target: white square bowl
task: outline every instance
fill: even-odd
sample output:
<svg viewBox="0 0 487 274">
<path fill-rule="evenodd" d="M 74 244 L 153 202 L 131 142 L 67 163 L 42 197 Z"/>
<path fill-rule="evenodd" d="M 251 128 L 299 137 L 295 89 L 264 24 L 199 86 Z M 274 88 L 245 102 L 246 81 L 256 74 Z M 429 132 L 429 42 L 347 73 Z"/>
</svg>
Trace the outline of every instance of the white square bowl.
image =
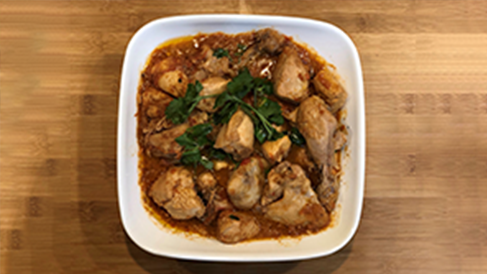
<svg viewBox="0 0 487 274">
<path fill-rule="evenodd" d="M 133 36 L 127 48 L 123 66 L 120 91 L 118 137 L 118 193 L 122 222 L 127 233 L 132 240 L 143 249 L 154 254 L 183 259 L 214 261 L 276 261 L 308 259 L 331 254 L 339 250 L 348 243 L 356 231 L 360 219 L 363 199 L 365 163 L 365 120 L 363 82 L 359 55 L 352 41 L 343 31 L 332 25 L 314 20 L 275 16 L 223 15 L 196 15 L 166 18 L 153 21 L 145 25 Z M 210 33 L 214 32 L 235 33 L 245 32 L 266 27 L 271 27 L 314 49 L 329 62 L 336 66 L 338 72 L 344 81 L 349 97 L 345 107 L 347 115 L 345 122 L 350 127 L 349 156 L 344 159 L 344 174 L 341 185 L 336 218 L 333 226 L 318 234 L 295 239 L 253 241 L 234 245 L 225 245 L 215 240 L 198 237 L 188 237 L 180 233 L 174 233 L 157 225 L 143 207 L 140 188 L 138 184 L 138 146 L 136 136 L 137 120 L 135 116 L 137 111 L 136 96 L 141 72 L 151 52 L 160 44 L 170 39 L 200 33 Z"/>
</svg>

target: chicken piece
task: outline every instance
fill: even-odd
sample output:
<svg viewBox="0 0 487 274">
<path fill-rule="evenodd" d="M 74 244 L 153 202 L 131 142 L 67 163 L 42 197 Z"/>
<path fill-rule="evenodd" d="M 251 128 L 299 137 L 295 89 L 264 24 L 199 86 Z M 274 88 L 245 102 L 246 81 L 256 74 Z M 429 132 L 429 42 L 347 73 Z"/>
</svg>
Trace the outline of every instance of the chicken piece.
<svg viewBox="0 0 487 274">
<path fill-rule="evenodd" d="M 215 160 L 213 161 L 214 165 L 214 169 L 215 171 L 219 171 L 225 169 L 232 169 L 236 166 L 232 163 L 230 163 L 226 161 L 222 160 Z"/>
<path fill-rule="evenodd" d="M 223 93 L 226 89 L 227 85 L 230 80 L 226 80 L 220 77 L 212 77 L 207 79 L 202 82 L 203 88 L 204 89 L 200 92 L 200 96 L 214 95 Z M 216 96 L 211 98 L 203 99 L 198 103 L 197 107 L 201 110 L 210 113 L 214 112 L 218 109 L 214 109 L 214 105 L 216 100 Z"/>
<path fill-rule="evenodd" d="M 233 205 L 240 209 L 250 209 L 257 203 L 261 196 L 262 190 L 265 180 L 265 176 L 264 172 L 268 165 L 264 159 L 259 157 L 253 157 L 243 160 L 240 165 L 232 174 L 228 182 L 227 188 L 227 192 Z"/>
<path fill-rule="evenodd" d="M 308 152 L 306 147 L 297 146 L 293 146 L 287 158 L 292 164 L 296 164 L 300 166 L 308 172 L 313 172 L 316 168 L 317 170 L 316 164 L 312 161 L 311 157 Z"/>
<path fill-rule="evenodd" d="M 176 138 L 183 134 L 189 126 L 186 122 L 185 124 L 178 125 L 172 128 L 149 136 L 148 141 L 150 148 L 150 152 L 152 156 L 156 157 L 160 157 L 172 160 L 180 159 L 182 152 L 183 148 L 175 140 Z"/>
<path fill-rule="evenodd" d="M 295 109 L 291 112 L 287 114 L 284 114 L 283 112 L 283 117 L 287 119 L 290 123 L 290 124 L 294 126 L 296 125 L 296 121 L 297 117 L 298 108 Z"/>
<path fill-rule="evenodd" d="M 285 136 L 275 141 L 267 141 L 261 145 L 264 157 L 271 163 L 271 165 L 277 162 L 281 162 L 283 158 L 285 158 L 289 152 L 289 151 L 291 147 L 291 142 L 288 136 L 286 134 Z"/>
<path fill-rule="evenodd" d="M 326 165 L 333 155 L 334 147 L 332 139 L 337 126 L 337 122 L 335 118 L 328 110 L 324 102 L 318 96 L 312 96 L 301 103 L 298 109 L 297 118 L 297 127 L 306 140 L 306 144 L 314 160 L 319 166 Z"/>
<path fill-rule="evenodd" d="M 213 191 L 218 183 L 212 173 L 208 171 L 204 171 L 206 172 L 201 173 L 196 180 L 196 184 L 203 195 L 203 197 L 206 201 L 210 200 Z"/>
<path fill-rule="evenodd" d="M 284 100 L 295 103 L 298 103 L 306 99 L 309 95 L 308 85 L 309 75 L 306 68 L 300 59 L 296 50 L 290 47 L 286 47 L 280 55 L 274 72 L 274 93 L 279 97 Z"/>
<path fill-rule="evenodd" d="M 178 58 L 174 57 L 171 56 L 164 59 L 159 62 L 152 67 L 151 72 L 152 74 L 156 75 L 160 75 L 165 73 L 169 71 L 172 71 L 178 68 L 180 65 Z"/>
<path fill-rule="evenodd" d="M 233 77 L 235 76 L 235 72 L 230 68 L 230 62 L 229 58 L 225 56 L 219 58 L 213 55 L 214 51 L 207 46 L 203 46 L 202 53 L 205 57 L 205 61 L 201 67 L 206 71 L 208 76 L 217 76 L 222 77 L 227 75 Z"/>
<path fill-rule="evenodd" d="M 266 206 L 273 202 L 282 197 L 285 185 L 288 181 L 288 177 L 292 174 L 291 165 L 287 160 L 274 168 L 270 170 L 267 176 L 268 182 L 264 187 L 262 196 L 261 201 L 261 206 Z"/>
<path fill-rule="evenodd" d="M 313 190 L 309 181 L 301 167 L 297 165 L 292 165 L 286 161 L 280 164 L 270 171 L 268 178 L 269 182 L 265 190 L 262 203 L 267 205 L 264 210 L 264 216 L 269 219 L 290 226 L 304 226 L 310 229 L 322 228 L 327 225 L 329 221 L 329 217 L 325 209 L 320 205 L 317 195 Z M 276 201 L 274 201 L 280 197 L 282 194 L 282 198 Z"/>
<path fill-rule="evenodd" d="M 327 68 L 320 70 L 313 80 L 313 83 L 318 93 L 325 101 L 330 108 L 331 113 L 336 113 L 339 109 L 343 107 L 345 103 L 347 98 L 347 94 L 345 90 L 333 73 Z"/>
<path fill-rule="evenodd" d="M 145 137 L 149 138 L 154 132 L 159 132 L 163 130 L 172 128 L 175 126 L 170 119 L 166 118 L 165 113 L 164 114 L 159 120 L 151 120 L 149 125 L 143 132 L 149 134 Z M 189 123 L 189 126 L 193 126 L 199 124 L 201 124 L 207 122 L 208 118 L 208 114 L 206 112 L 202 112 L 202 111 L 197 110 L 192 112 L 192 113 L 188 118 L 187 123 Z M 164 111 L 165 109 L 165 105 L 163 109 Z M 169 98 L 169 95 L 164 95 L 168 96 Z M 172 96 L 171 99 L 172 100 L 173 100 Z"/>
<path fill-rule="evenodd" d="M 250 239 L 257 235 L 260 231 L 260 225 L 255 217 L 243 212 L 229 211 L 229 210 L 221 213 L 218 219 L 217 226 L 217 234 L 216 232 L 217 239 L 224 243 L 232 244 L 240 242 L 245 240 Z"/>
<path fill-rule="evenodd" d="M 265 28 L 267 29 L 262 29 L 257 31 L 256 34 L 257 38 L 259 41 L 258 46 L 259 50 L 264 51 L 270 54 L 276 54 L 280 52 L 286 40 L 284 35 L 275 30 L 270 28 Z"/>
<path fill-rule="evenodd" d="M 299 177 L 300 181 L 304 175 L 307 178 L 303 170 L 299 165 L 293 164 L 288 161 L 285 161 L 280 164 L 275 167 L 276 168 L 271 169 L 267 176 L 268 183 L 265 185 L 261 201 L 261 205 L 265 206 L 273 202 L 282 197 L 284 189 L 288 186 L 288 184 Z"/>
<path fill-rule="evenodd" d="M 280 105 L 281 109 L 281 112 L 282 116 L 290 122 L 290 123 L 295 124 L 296 120 L 296 116 L 298 107 L 294 104 L 293 104 L 279 100 L 276 102 Z"/>
<path fill-rule="evenodd" d="M 195 112 L 194 110 L 188 118 L 187 122 L 191 127 L 197 125 L 205 123 L 208 121 L 208 114 L 205 112 L 196 110 Z"/>
<path fill-rule="evenodd" d="M 335 151 L 340 150 L 344 147 L 347 142 L 347 134 L 340 130 L 337 130 L 334 137 L 334 147 Z"/>
<path fill-rule="evenodd" d="M 170 120 L 163 117 L 157 124 L 155 130 L 157 131 L 164 130 L 161 132 L 147 135 L 147 141 L 151 148 L 150 152 L 152 156 L 165 158 L 171 160 L 175 160 L 180 159 L 183 148 L 174 140 L 183 134 L 190 127 L 207 122 L 208 118 L 208 114 L 206 112 L 198 111 L 194 111 L 188 118 L 188 119 L 185 123 L 178 125 L 174 125 Z"/>
<path fill-rule="evenodd" d="M 200 219 L 206 224 L 210 224 L 216 217 L 220 211 L 233 208 L 229 200 L 225 190 L 222 186 L 218 185 L 217 181 L 210 171 L 206 171 L 198 176 L 197 181 L 197 186 L 203 197 L 206 202 L 206 214 Z"/>
<path fill-rule="evenodd" d="M 222 127 L 217 137 L 214 148 L 221 149 L 230 154 L 232 154 L 235 160 L 239 161 L 250 156 L 253 151 L 254 139 L 254 129 L 252 121 L 243 111 L 239 109 L 233 115 L 230 119 L 229 122 Z"/>
<path fill-rule="evenodd" d="M 157 64 L 153 66 L 152 71 L 154 82 L 159 88 L 173 96 L 178 97 L 184 97 L 188 83 L 188 78 L 180 68 L 179 60 L 174 57 L 168 57 Z"/>
<path fill-rule="evenodd" d="M 142 104 L 145 108 L 145 114 L 149 117 L 153 119 L 158 118 L 163 118 L 165 109 L 173 99 L 173 98 L 165 93 L 155 89 L 155 88 L 150 87 L 144 91 L 142 95 Z"/>
<path fill-rule="evenodd" d="M 180 220 L 186 220 L 195 217 L 201 217 L 205 212 L 205 208 L 203 203 L 195 190 L 191 172 L 187 169 L 183 167 L 172 167 L 160 175 L 154 184 L 150 187 L 149 195 L 157 205 L 162 206 L 170 214 L 172 218 Z"/>
<path fill-rule="evenodd" d="M 253 45 L 246 49 L 239 60 L 238 64 L 236 66 L 237 69 L 240 70 L 245 67 L 246 67 L 250 64 L 254 63 L 254 60 L 260 56 L 260 52 L 257 46 L 255 45 Z"/>
<path fill-rule="evenodd" d="M 199 70 L 195 72 L 192 76 L 191 80 L 194 81 L 195 81 L 197 80 L 201 82 L 208 77 L 207 72 L 203 69 L 199 69 Z"/>
<path fill-rule="evenodd" d="M 328 212 L 332 212 L 335 207 L 338 197 L 339 183 L 337 179 L 331 174 L 329 174 L 327 166 L 322 169 L 322 182 L 318 186 L 316 190 L 320 203 L 326 208 Z"/>
<path fill-rule="evenodd" d="M 197 179 L 196 183 L 199 189 L 203 195 L 204 199 L 207 201 L 209 200 L 212 194 L 212 192 L 217 185 L 217 181 L 213 175 L 209 171 L 205 171 L 198 176 Z"/>
<path fill-rule="evenodd" d="M 225 190 L 222 186 L 218 185 L 212 190 L 210 198 L 207 202 L 207 206 L 205 215 L 200 219 L 207 225 L 211 223 L 218 215 L 220 211 L 227 210 L 232 210 L 234 209 L 233 205 L 229 202 L 228 196 Z"/>
<path fill-rule="evenodd" d="M 172 95 L 176 97 L 184 97 L 188 84 L 188 80 L 186 75 L 182 71 L 178 70 L 173 70 L 175 71 L 170 71 L 165 73 L 160 76 L 158 82 L 158 86 L 163 90 Z"/>
</svg>

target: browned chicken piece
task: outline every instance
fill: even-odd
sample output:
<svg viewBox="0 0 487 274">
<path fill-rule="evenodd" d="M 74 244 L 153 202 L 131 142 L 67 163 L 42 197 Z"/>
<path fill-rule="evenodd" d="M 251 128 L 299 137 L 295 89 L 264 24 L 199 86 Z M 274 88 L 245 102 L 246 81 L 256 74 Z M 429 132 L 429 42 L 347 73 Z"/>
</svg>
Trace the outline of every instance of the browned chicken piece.
<svg viewBox="0 0 487 274">
<path fill-rule="evenodd" d="M 298 109 L 297 118 L 297 127 L 306 140 L 306 144 L 314 160 L 320 167 L 327 164 L 334 152 L 334 145 L 332 140 L 337 126 L 337 122 L 335 118 L 328 110 L 324 102 L 318 96 L 312 96 L 301 103 Z"/>
<path fill-rule="evenodd" d="M 160 61 L 152 67 L 151 72 L 152 74 L 159 75 L 169 71 L 172 71 L 178 68 L 180 65 L 178 58 L 170 56 Z"/>
<path fill-rule="evenodd" d="M 257 235 L 260 231 L 260 225 L 255 217 L 243 212 L 229 211 L 223 211 L 219 216 L 217 224 L 217 234 L 216 232 L 217 239 L 224 243 L 231 244 L 240 242 L 245 240 L 250 239 Z"/>
<path fill-rule="evenodd" d="M 326 208 L 328 212 L 332 212 L 335 207 L 338 197 L 339 183 L 333 175 L 328 173 L 328 167 L 325 166 L 322 171 L 322 182 L 318 186 L 316 190 L 317 194 L 322 205 Z"/>
<path fill-rule="evenodd" d="M 309 76 L 308 71 L 300 59 L 296 50 L 291 47 L 286 47 L 280 55 L 274 72 L 274 93 L 279 97 L 284 100 L 295 103 L 303 102 L 309 95 L 308 84 Z"/>
<path fill-rule="evenodd" d="M 345 103 L 347 98 L 347 94 L 345 90 L 333 73 L 327 68 L 320 70 L 313 80 L 313 83 L 318 93 L 325 101 L 330 108 L 331 113 L 336 113 L 339 109 L 343 107 Z"/>
<path fill-rule="evenodd" d="M 205 57 L 205 61 L 202 66 L 205 71 L 207 72 L 207 76 L 220 76 L 218 77 L 229 76 L 234 77 L 235 73 L 230 67 L 230 62 L 229 58 L 225 56 L 219 58 L 213 55 L 214 51 L 207 46 L 202 47 L 202 52 Z"/>
<path fill-rule="evenodd" d="M 266 206 L 273 202 L 282 197 L 284 188 L 289 180 L 289 176 L 293 174 L 291 169 L 292 165 L 288 161 L 284 161 L 284 162 L 276 166 L 275 168 L 271 169 L 267 176 L 267 183 L 264 187 L 262 196 L 261 201 L 261 206 Z"/>
<path fill-rule="evenodd" d="M 212 193 L 212 192 L 217 185 L 217 181 L 213 175 L 209 171 L 205 171 L 198 176 L 197 179 L 196 183 L 203 196 L 203 197 L 206 201 L 210 200 Z"/>
<path fill-rule="evenodd" d="M 290 226 L 304 226 L 310 229 L 314 229 L 321 228 L 327 225 L 329 221 L 329 217 L 324 208 L 320 205 L 317 195 L 313 190 L 310 182 L 301 167 L 297 165 L 293 165 L 286 161 L 273 168 L 268 175 L 268 187 L 266 187 L 262 201 L 263 204 L 268 204 L 264 210 L 265 217 L 274 221 Z"/>
<path fill-rule="evenodd" d="M 265 170 L 269 164 L 262 158 L 258 157 L 251 157 L 243 160 L 237 169 L 232 174 L 228 182 L 227 188 L 227 192 L 233 205 L 240 209 L 250 209 L 256 204 L 261 197 L 262 189 L 265 182 Z"/>
<path fill-rule="evenodd" d="M 249 64 L 254 63 L 254 60 L 260 56 L 260 52 L 257 46 L 255 45 L 253 45 L 246 49 L 239 60 L 238 64 L 236 66 L 238 69 L 239 70 L 243 68 L 248 66 Z"/>
<path fill-rule="evenodd" d="M 281 112 L 282 116 L 290 122 L 290 123 L 294 125 L 296 121 L 296 117 L 298 106 L 295 106 L 297 105 L 279 100 L 276 102 L 280 105 L 281 109 Z"/>
<path fill-rule="evenodd" d="M 285 119 L 289 120 L 290 124 L 294 126 L 296 125 L 297 116 L 298 110 L 298 108 L 295 109 L 291 112 L 286 115 L 283 114 L 284 118 L 287 118 Z"/>
<path fill-rule="evenodd" d="M 207 201 L 207 206 L 205 215 L 200 219 L 206 224 L 210 224 L 218 215 L 220 211 L 234 209 L 233 205 L 230 202 L 227 194 L 225 190 L 221 185 L 217 185 L 212 192 L 212 196 L 210 196 L 210 200 Z"/>
<path fill-rule="evenodd" d="M 155 134 L 148 135 L 148 143 L 151 147 L 150 152 L 152 156 L 165 158 L 169 160 L 175 160 L 180 159 L 182 152 L 182 147 L 174 140 L 178 137 L 183 134 L 190 127 L 207 122 L 208 118 L 208 113 L 196 110 L 190 115 L 185 123 L 179 125 L 175 125 L 168 119 L 163 118 L 159 122 L 156 129 L 159 130 L 164 129 L 163 131 Z"/>
<path fill-rule="evenodd" d="M 281 162 L 287 155 L 291 147 L 291 142 L 288 136 L 286 134 L 285 136 L 275 141 L 267 141 L 261 145 L 263 156 L 268 160 L 271 165 L 277 162 Z"/>
<path fill-rule="evenodd" d="M 291 149 L 291 151 L 286 159 L 287 160 L 289 160 L 292 164 L 296 164 L 302 167 L 308 174 L 313 173 L 319 168 L 316 165 L 313 161 L 306 147 L 295 146 L 295 147 Z"/>
<path fill-rule="evenodd" d="M 194 110 L 188 118 L 187 122 L 191 127 L 196 125 L 205 123 L 207 122 L 209 117 L 207 113 L 202 111 L 196 110 L 195 112 Z"/>
<path fill-rule="evenodd" d="M 152 156 L 165 158 L 169 160 L 175 160 L 180 158 L 182 153 L 183 148 L 175 140 L 176 138 L 183 134 L 189 126 L 186 122 L 185 124 L 178 125 L 170 129 L 165 130 L 159 133 L 154 134 L 149 137 L 150 152 Z"/>
<path fill-rule="evenodd" d="M 176 97 L 184 97 L 188 83 L 188 77 L 184 73 L 179 67 L 178 60 L 172 56 L 161 61 L 151 69 L 154 76 L 154 80 L 156 85 L 164 91 Z"/>
<path fill-rule="evenodd" d="M 334 137 L 334 142 L 335 146 L 334 147 L 335 151 L 339 150 L 343 148 L 347 142 L 347 134 L 340 130 L 337 130 Z"/>
<path fill-rule="evenodd" d="M 160 118 L 164 116 L 164 112 L 167 106 L 174 99 L 165 93 L 158 90 L 152 87 L 150 87 L 144 91 L 142 95 L 142 105 L 146 107 L 145 114 L 152 119 L 156 118 Z"/>
<path fill-rule="evenodd" d="M 222 127 L 217 137 L 214 147 L 218 149 L 222 149 L 226 152 L 233 155 L 234 158 L 237 162 L 250 156 L 253 151 L 254 139 L 254 129 L 252 121 L 243 111 L 239 109 L 235 113 L 230 119 L 229 122 Z"/>
<path fill-rule="evenodd" d="M 197 194 L 195 190 L 191 172 L 187 169 L 183 167 L 171 167 L 165 172 L 161 174 L 154 184 L 150 187 L 149 195 L 154 201 L 158 205 L 166 209 L 173 219 L 186 220 L 195 217 L 202 217 L 205 212 L 205 207 L 201 199 Z"/>
<path fill-rule="evenodd" d="M 199 69 L 199 70 L 195 72 L 192 76 L 191 80 L 195 81 L 197 80 L 201 82 L 208 77 L 208 75 L 206 71 L 206 70 L 203 69 Z"/>
<path fill-rule="evenodd" d="M 229 200 L 225 190 L 222 186 L 218 185 L 217 181 L 210 171 L 206 171 L 198 176 L 197 181 L 197 186 L 203 197 L 206 202 L 206 214 L 200 219 L 206 224 L 211 223 L 216 217 L 220 211 L 233 208 Z"/>
<path fill-rule="evenodd" d="M 216 95 L 223 93 L 226 89 L 227 85 L 230 80 L 226 80 L 220 77 L 212 77 L 207 79 L 202 82 L 203 88 L 204 89 L 200 92 L 200 96 Z M 201 110 L 210 113 L 214 112 L 218 109 L 214 109 L 214 105 L 216 100 L 216 96 L 211 98 L 203 99 L 198 103 L 197 107 Z"/>
<path fill-rule="evenodd" d="M 257 38 L 259 41 L 258 46 L 259 50 L 264 51 L 270 54 L 276 54 L 280 52 L 286 40 L 284 35 L 275 30 L 270 28 L 265 28 L 267 29 L 262 29 L 257 31 L 256 34 Z"/>
<path fill-rule="evenodd" d="M 161 75 L 158 81 L 158 84 L 161 89 L 172 95 L 176 97 L 184 97 L 187 88 L 188 82 L 187 76 L 183 72 L 179 70 L 170 71 L 165 73 Z"/>
</svg>

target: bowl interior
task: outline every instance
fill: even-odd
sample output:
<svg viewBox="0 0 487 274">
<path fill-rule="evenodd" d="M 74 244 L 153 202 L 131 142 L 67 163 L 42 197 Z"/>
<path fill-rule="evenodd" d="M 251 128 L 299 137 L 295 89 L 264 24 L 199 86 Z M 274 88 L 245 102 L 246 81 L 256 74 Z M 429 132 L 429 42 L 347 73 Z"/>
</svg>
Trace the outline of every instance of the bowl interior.
<svg viewBox="0 0 487 274">
<path fill-rule="evenodd" d="M 330 254 L 342 248 L 351 238 L 355 232 L 359 223 L 363 199 L 365 138 L 363 86 L 360 62 L 356 48 L 346 34 L 332 25 L 312 20 L 282 17 L 225 15 L 208 15 L 204 16 L 185 16 L 156 20 L 144 26 L 133 37 L 127 49 L 123 67 L 119 111 L 118 146 L 118 187 L 120 208 L 123 224 L 129 236 L 142 248 L 154 254 L 187 259 L 229 261 L 270 261 L 304 259 Z M 160 44 L 169 39 L 201 32 L 206 33 L 216 32 L 235 33 L 244 32 L 265 27 L 272 27 L 285 34 L 294 37 L 296 41 L 304 43 L 315 50 L 329 62 L 336 66 L 338 72 L 343 79 L 349 98 L 345 107 L 347 112 L 345 122 L 350 128 L 349 156 L 344 159 L 344 171 L 337 210 L 337 217 L 333 226 L 318 234 L 295 239 L 272 240 L 256 241 L 234 245 L 226 245 L 214 240 L 174 233 L 160 226 L 151 218 L 143 207 L 138 182 L 138 147 L 136 137 L 136 95 L 140 72 L 143 68 L 151 52 Z"/>
</svg>

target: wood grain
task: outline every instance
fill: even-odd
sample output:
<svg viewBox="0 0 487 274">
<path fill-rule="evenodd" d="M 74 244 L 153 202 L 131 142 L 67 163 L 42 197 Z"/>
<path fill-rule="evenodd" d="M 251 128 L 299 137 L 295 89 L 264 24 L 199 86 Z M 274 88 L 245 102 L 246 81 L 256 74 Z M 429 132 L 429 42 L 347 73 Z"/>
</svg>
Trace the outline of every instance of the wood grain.
<svg viewBox="0 0 487 274">
<path fill-rule="evenodd" d="M 360 1 L 356 0 L 336 1 L 236 1 L 138 1 L 16 1 L 0 1 L 0 182 L 0 272 L 5 273 L 371 273 L 487 273 L 487 53 L 487 2 L 480 0 L 448 1 Z M 362 60 L 366 90 L 367 150 L 366 185 L 363 216 L 359 229 L 353 241 L 336 255 L 307 261 L 283 263 L 229 264 L 193 262 L 156 257 L 142 251 L 128 239 L 121 226 L 116 195 L 116 128 L 119 81 L 125 47 L 135 31 L 150 20 L 173 14 L 220 13 L 275 14 L 305 17 L 331 22 L 345 30 L 357 45 Z"/>
</svg>

